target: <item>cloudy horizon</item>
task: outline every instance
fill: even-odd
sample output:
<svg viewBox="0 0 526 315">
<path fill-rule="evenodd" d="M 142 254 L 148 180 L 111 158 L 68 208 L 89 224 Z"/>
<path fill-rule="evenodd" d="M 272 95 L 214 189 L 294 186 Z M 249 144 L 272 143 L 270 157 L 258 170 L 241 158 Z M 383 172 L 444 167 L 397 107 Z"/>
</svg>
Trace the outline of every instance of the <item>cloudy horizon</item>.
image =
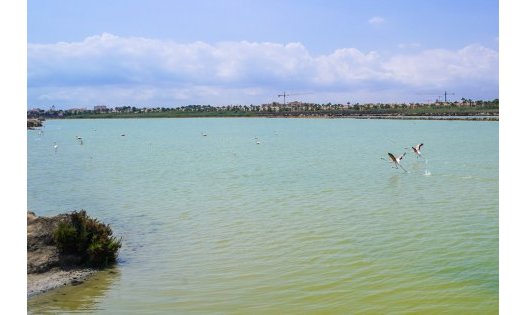
<svg viewBox="0 0 526 315">
<path fill-rule="evenodd" d="M 407 52 L 403 51 L 390 55 L 372 51 L 365 52 L 355 48 L 340 48 L 328 54 L 313 54 L 302 43 L 294 42 L 285 44 L 269 42 L 220 42 L 212 44 L 199 41 L 188 43 L 139 37 L 122 37 L 104 32 L 77 42 L 61 42 L 53 44 L 28 44 L 28 107 L 67 106 L 90 106 L 101 104 L 117 106 L 131 103 L 148 107 L 196 104 L 224 105 L 235 104 L 257 104 L 279 101 L 277 94 L 281 92 L 302 94 L 299 100 L 310 102 L 356 103 L 371 102 L 424 102 L 437 99 L 447 89 L 460 98 L 487 99 L 498 98 L 498 51 L 474 43 L 457 50 L 429 49 Z M 481 91 L 479 86 L 489 86 L 487 90 Z"/>
<path fill-rule="evenodd" d="M 235 104 L 254 105 L 281 101 L 278 95 L 284 92 L 297 95 L 286 100 L 319 103 L 431 102 L 441 98 L 446 90 L 454 101 L 462 98 L 491 100 L 499 97 L 498 1 L 466 3 L 450 2 L 452 9 L 444 15 L 437 12 L 442 5 L 441 0 L 422 3 L 381 1 L 375 4 L 365 4 L 359 1 L 253 1 L 249 5 L 239 0 L 180 2 L 157 0 L 145 4 L 140 1 L 117 1 L 107 4 L 86 2 L 72 3 L 62 0 L 51 0 L 44 4 L 37 1 L 28 1 L 27 81 L 27 108 L 113 106 L 170 107 L 198 104 L 218 106 Z"/>
</svg>

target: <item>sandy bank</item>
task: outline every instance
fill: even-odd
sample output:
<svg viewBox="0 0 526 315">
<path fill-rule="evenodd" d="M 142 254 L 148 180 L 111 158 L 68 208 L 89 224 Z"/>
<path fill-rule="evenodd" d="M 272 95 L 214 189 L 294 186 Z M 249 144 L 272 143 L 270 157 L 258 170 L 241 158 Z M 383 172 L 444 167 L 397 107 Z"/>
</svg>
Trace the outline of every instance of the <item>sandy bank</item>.
<svg viewBox="0 0 526 315">
<path fill-rule="evenodd" d="M 85 269 L 63 270 L 59 268 L 54 268 L 43 273 L 29 274 L 27 276 L 27 297 L 29 298 L 48 291 L 67 285 L 76 285 L 83 282 L 92 275 L 97 272 L 97 270 L 91 269 Z"/>
</svg>

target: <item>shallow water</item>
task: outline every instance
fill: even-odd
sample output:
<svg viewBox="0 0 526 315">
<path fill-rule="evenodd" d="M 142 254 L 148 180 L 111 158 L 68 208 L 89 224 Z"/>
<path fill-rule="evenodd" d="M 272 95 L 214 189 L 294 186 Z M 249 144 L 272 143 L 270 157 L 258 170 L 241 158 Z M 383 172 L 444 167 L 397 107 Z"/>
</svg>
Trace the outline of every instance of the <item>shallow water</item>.
<svg viewBox="0 0 526 315">
<path fill-rule="evenodd" d="M 28 313 L 71 313 L 138 314 L 207 313 L 252 314 L 445 313 L 493 314 L 498 312 L 498 127 L 498 122 L 327 119 L 202 118 L 198 119 L 56 120 L 46 121 L 41 136 L 37 130 L 28 130 L 28 209 L 45 216 L 81 209 L 111 225 L 115 234 L 124 238 L 118 264 L 112 273 L 106 272 L 79 286 L 65 288 L 28 300 Z M 397 155 L 408 152 L 402 163 L 409 173 L 393 168 L 386 160 L 388 151 Z M 424 159 L 417 159 L 409 148 L 421 142 Z M 74 136 L 83 136 L 84 144 L 80 145 Z"/>
</svg>

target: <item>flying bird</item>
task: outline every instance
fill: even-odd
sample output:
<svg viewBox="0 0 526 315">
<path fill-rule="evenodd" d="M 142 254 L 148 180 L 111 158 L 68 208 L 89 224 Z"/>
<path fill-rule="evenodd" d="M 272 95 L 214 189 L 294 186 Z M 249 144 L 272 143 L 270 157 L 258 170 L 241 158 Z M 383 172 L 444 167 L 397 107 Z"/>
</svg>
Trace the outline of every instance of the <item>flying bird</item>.
<svg viewBox="0 0 526 315">
<path fill-rule="evenodd" d="M 413 151 L 417 156 L 417 158 L 420 157 L 422 157 L 421 152 L 421 147 L 425 144 L 421 143 L 413 147 L 411 147 Z"/>
<path fill-rule="evenodd" d="M 388 153 L 389 156 L 392 161 L 395 165 L 395 169 L 396 168 L 400 167 L 401 168 L 406 172 L 407 172 L 400 163 L 401 160 L 405 157 L 406 153 L 405 151 L 404 153 L 397 158 L 392 153 Z"/>
<path fill-rule="evenodd" d="M 76 139 L 79 141 L 80 145 L 83 145 L 83 138 L 78 136 L 76 136 Z"/>
<path fill-rule="evenodd" d="M 55 153 L 56 153 L 58 149 L 58 144 L 57 146 L 56 142 L 54 142 L 54 147 L 53 145 L 54 149 Z"/>
</svg>

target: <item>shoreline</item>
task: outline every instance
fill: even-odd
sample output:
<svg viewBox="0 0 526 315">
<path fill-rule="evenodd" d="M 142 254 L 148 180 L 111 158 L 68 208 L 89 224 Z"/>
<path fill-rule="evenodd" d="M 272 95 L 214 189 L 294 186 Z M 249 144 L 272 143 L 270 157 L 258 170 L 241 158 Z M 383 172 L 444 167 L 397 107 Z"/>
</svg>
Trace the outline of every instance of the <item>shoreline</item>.
<svg viewBox="0 0 526 315">
<path fill-rule="evenodd" d="M 200 116 L 196 115 L 180 116 L 170 116 L 166 117 L 156 116 L 125 116 L 121 117 L 117 116 L 111 117 L 78 117 L 56 118 L 46 118 L 50 120 L 68 120 L 101 119 L 164 119 L 175 119 L 198 118 L 270 118 L 305 119 L 380 119 L 403 120 L 423 120 L 466 121 L 499 121 L 499 115 L 468 115 L 464 116 L 458 115 L 421 115 L 417 116 L 407 115 L 332 115 L 328 114 L 314 115 L 298 115 L 293 114 L 289 115 L 271 115 L 229 116 Z"/>
<path fill-rule="evenodd" d="M 349 117 L 348 118 L 361 119 L 383 119 L 406 120 L 448 120 L 471 121 L 499 121 L 499 115 L 495 116 L 431 116 L 373 116 L 367 116 Z M 346 118 L 348 117 L 341 117 L 342 118 Z"/>
<path fill-rule="evenodd" d="M 99 271 L 98 270 L 87 268 L 64 270 L 57 268 L 55 268 L 42 273 L 33 273 L 27 275 L 27 299 L 28 299 L 67 285 L 77 285 L 82 283 Z"/>
</svg>

